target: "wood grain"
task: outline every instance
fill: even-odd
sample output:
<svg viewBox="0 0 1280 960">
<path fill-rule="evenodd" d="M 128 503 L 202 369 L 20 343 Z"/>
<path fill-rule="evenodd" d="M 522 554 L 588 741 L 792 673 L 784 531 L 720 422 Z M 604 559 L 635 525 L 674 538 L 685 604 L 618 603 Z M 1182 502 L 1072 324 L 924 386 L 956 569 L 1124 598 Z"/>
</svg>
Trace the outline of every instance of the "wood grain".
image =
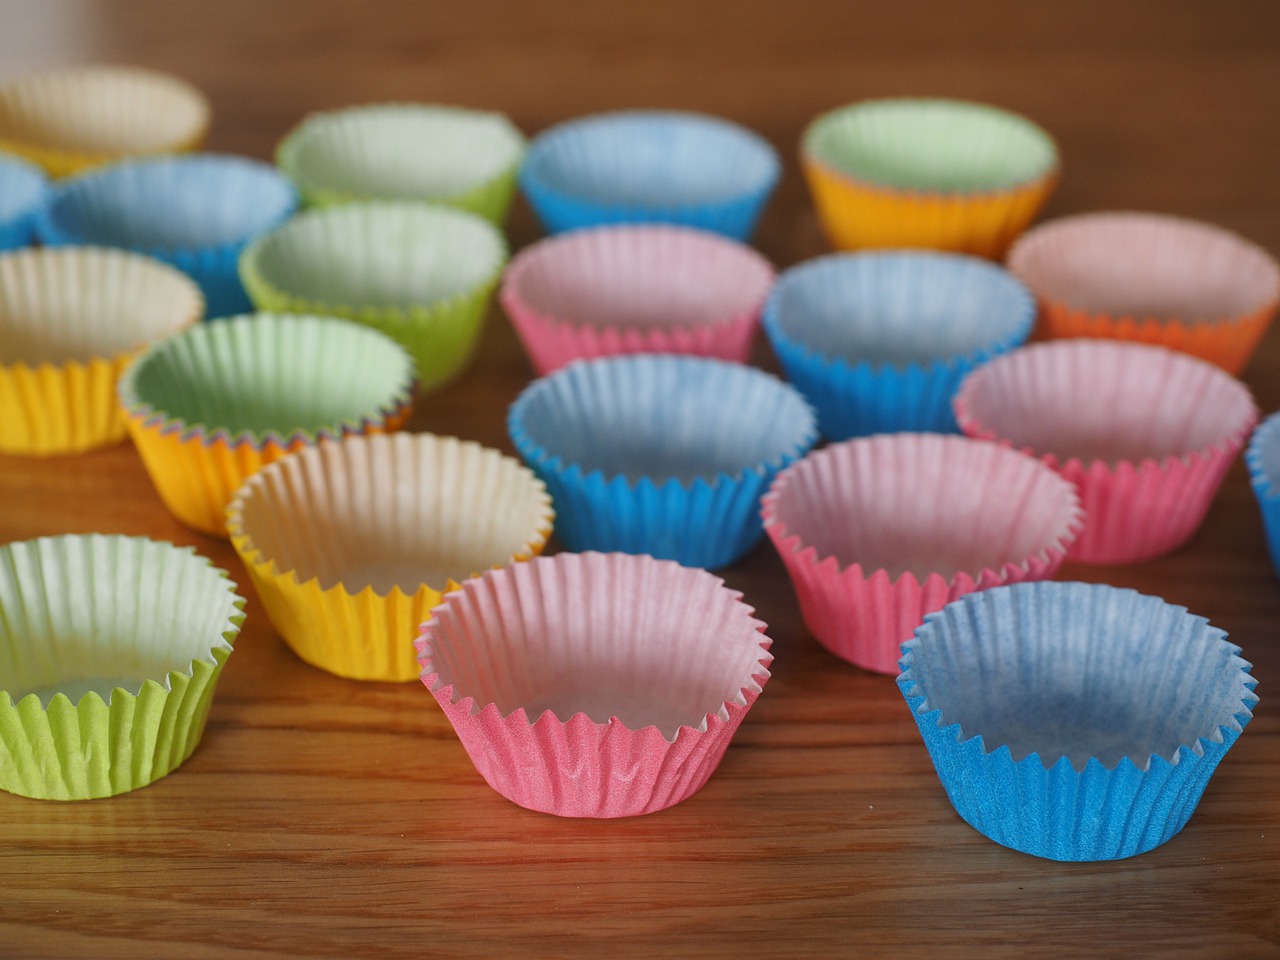
<svg viewBox="0 0 1280 960">
<path fill-rule="evenodd" d="M 1229 631 L 1262 678 L 1256 718 L 1224 762 L 1185 832 L 1160 849 L 1126 862 L 1077 866 L 1039 861 L 990 844 L 952 813 L 892 679 L 866 674 L 827 655 L 805 632 L 781 565 L 767 543 L 725 574 L 771 626 L 775 674 L 708 787 L 683 805 L 649 817 L 613 822 L 568 821 L 522 811 L 481 782 L 431 697 L 419 686 L 344 682 L 300 663 L 273 633 L 256 599 L 220 687 L 203 745 L 181 770 L 149 788 L 112 800 L 59 806 L 0 794 L 0 955 L 130 957 L 618 955 L 773 955 L 1262 957 L 1280 955 L 1280 714 L 1269 683 L 1280 674 L 1280 597 L 1242 466 L 1237 463 L 1198 538 L 1170 558 L 1127 568 L 1065 568 L 1062 576 L 1131 586 L 1185 605 Z M 1269 0 L 1212 5 L 1195 2 L 1016 4 L 1006 2 L 855 4 L 834 0 L 614 3 L 366 2 L 0 0 L 0 70 L 7 75 L 62 61 L 126 61 L 181 73 L 210 94 L 216 114 L 210 147 L 263 157 L 307 110 L 393 98 L 503 109 L 528 133 L 573 115 L 623 106 L 681 107 L 723 114 L 756 128 L 780 148 L 785 178 L 760 227 L 759 246 L 781 268 L 825 250 L 794 159 L 800 130 L 816 112 L 862 96 L 933 93 L 992 101 L 1033 116 L 1059 139 L 1066 175 L 1045 216 L 1103 208 L 1161 210 L 1214 221 L 1280 251 L 1280 7 Z M 76 530 L 143 534 L 197 547 L 250 589 L 229 545 L 185 530 L 161 506 L 132 447 L 126 445 L 70 459 L 0 459 L 0 542 Z M 494 309 L 477 363 L 460 382 L 422 402 L 410 428 L 456 434 L 509 450 L 503 414 L 531 373 L 506 320 Z M 1280 334 L 1272 333 L 1245 375 L 1265 411 L 1280 407 Z M 515 247 L 537 238 L 530 211 L 518 204 L 509 227 Z"/>
</svg>

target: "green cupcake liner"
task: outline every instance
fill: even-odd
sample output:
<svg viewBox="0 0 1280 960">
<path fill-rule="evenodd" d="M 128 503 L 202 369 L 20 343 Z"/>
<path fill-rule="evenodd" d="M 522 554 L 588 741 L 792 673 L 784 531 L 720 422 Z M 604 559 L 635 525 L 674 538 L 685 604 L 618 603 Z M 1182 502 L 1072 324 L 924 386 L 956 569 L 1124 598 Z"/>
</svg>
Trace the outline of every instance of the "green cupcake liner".
<svg viewBox="0 0 1280 960">
<path fill-rule="evenodd" d="M 192 550 L 142 538 L 93 534 L 44 538 L 0 546 L 0 767 L 0 789 L 38 799 L 76 800 L 112 796 L 145 786 L 173 771 L 193 753 L 201 738 L 219 676 L 243 621 L 244 602 L 226 573 Z"/>
<path fill-rule="evenodd" d="M 502 234 L 489 222 L 473 214 L 432 204 L 406 201 L 368 201 L 309 211 L 254 242 L 240 257 L 241 279 L 259 310 L 338 316 L 380 330 L 407 348 L 417 362 L 421 386 L 426 389 L 441 386 L 462 371 L 474 352 L 490 299 L 507 259 L 508 249 Z"/>
<path fill-rule="evenodd" d="M 526 147 L 524 135 L 503 114 L 448 106 L 389 102 L 310 115 L 287 135 L 277 148 L 277 165 L 296 185 L 307 206 L 329 206 L 364 200 L 424 200 L 467 210 L 500 225 L 506 217 Z"/>
</svg>

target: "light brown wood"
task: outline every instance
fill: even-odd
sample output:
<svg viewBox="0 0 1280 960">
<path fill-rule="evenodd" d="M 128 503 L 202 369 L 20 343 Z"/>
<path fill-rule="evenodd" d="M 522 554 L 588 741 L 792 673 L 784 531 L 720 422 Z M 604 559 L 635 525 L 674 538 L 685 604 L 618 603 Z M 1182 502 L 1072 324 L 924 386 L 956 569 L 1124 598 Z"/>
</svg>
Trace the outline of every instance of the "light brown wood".
<svg viewBox="0 0 1280 960">
<path fill-rule="evenodd" d="M 434 701 L 420 686 L 348 683 L 300 663 L 274 634 L 228 544 L 187 531 L 165 512 L 130 445 L 68 459 L 0 459 L 0 542 L 72 531 L 126 532 L 192 545 L 232 572 L 250 598 L 249 618 L 222 680 L 203 744 L 186 766 L 151 787 L 113 800 L 63 805 L 0 795 L 0 955 L 155 957 L 634 955 L 1161 956 L 1280 956 L 1280 713 L 1272 684 L 1280 674 L 1280 598 L 1243 468 L 1237 463 L 1195 542 L 1164 560 L 1120 569 L 1067 567 L 1061 577 L 1113 582 L 1182 603 L 1227 630 L 1254 664 L 1263 702 L 1182 834 L 1150 854 L 1119 863 L 1063 866 L 1010 852 L 977 835 L 952 812 L 892 678 L 868 675 L 829 656 L 805 633 L 783 568 L 767 542 L 725 575 L 757 608 L 775 642 L 775 674 L 707 788 L 679 807 L 644 818 L 609 822 L 565 821 L 515 808 L 481 782 Z M 785 158 L 785 179 L 763 219 L 757 244 L 781 268 L 825 250 L 794 159 L 800 130 L 818 111 L 868 95 L 937 94 L 992 101 L 1033 116 L 1059 139 L 1066 175 L 1044 216 L 1106 208 L 1162 210 L 1217 222 L 1280 252 L 1280 5 L 1248 2 L 862 4 L 838 0 L 613 3 L 367 2 L 0 0 L 0 71 L 7 75 L 62 61 L 130 62 L 179 73 L 209 93 L 216 116 L 209 147 L 269 158 L 275 143 L 307 110 L 378 100 L 428 100 L 505 110 L 526 133 L 583 112 L 634 106 L 683 107 L 730 116 L 770 137 Z M 476 364 L 460 382 L 421 403 L 410 427 L 466 436 L 507 450 L 504 411 L 531 373 L 506 320 L 495 307 Z M 1273 331 L 1245 375 L 1265 412 L 1280 407 L 1280 333 Z M 508 231 L 517 248 L 538 236 L 531 214 L 518 204 Z"/>
</svg>

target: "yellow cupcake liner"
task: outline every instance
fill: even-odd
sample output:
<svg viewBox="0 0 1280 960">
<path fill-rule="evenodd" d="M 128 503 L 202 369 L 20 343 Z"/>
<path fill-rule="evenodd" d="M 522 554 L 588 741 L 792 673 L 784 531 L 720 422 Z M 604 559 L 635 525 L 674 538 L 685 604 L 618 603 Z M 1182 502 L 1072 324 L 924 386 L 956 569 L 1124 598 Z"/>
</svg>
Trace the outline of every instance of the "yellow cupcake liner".
<svg viewBox="0 0 1280 960">
<path fill-rule="evenodd" d="M 202 144 L 210 125 L 211 111 L 207 100 L 195 87 L 172 75 L 130 67 L 95 66 L 71 68 L 24 77 L 0 87 L 0 151 L 17 155 L 43 168 L 52 177 L 66 177 L 134 155 L 190 151 Z"/>
<path fill-rule="evenodd" d="M 228 506 L 226 528 L 276 630 L 300 659 L 334 674 L 352 679 L 404 682 L 420 675 L 413 640 L 443 595 L 480 570 L 526 560 L 541 553 L 551 533 L 554 514 L 544 484 L 514 459 L 472 442 L 426 434 L 351 437 L 294 453 L 249 479 Z M 442 573 L 451 564 L 460 569 Z"/>
<path fill-rule="evenodd" d="M 0 419 L 0 453 L 43 456 L 77 453 L 117 443 L 124 439 L 127 429 L 116 399 L 117 381 L 133 358 L 127 355 L 112 359 L 94 359 L 87 363 L 43 364 L 34 367 L 22 364 L 0 366 L 0 409 L 7 412 Z"/>
<path fill-rule="evenodd" d="M 964 252 L 999 260 L 1017 237 L 1025 230 L 1054 189 L 1059 178 L 1056 170 L 1038 179 L 1009 189 L 970 193 L 952 193 L 902 190 L 868 183 L 840 173 L 805 154 L 801 161 L 824 232 L 833 248 L 844 250 L 871 248 L 924 248 Z"/>
</svg>

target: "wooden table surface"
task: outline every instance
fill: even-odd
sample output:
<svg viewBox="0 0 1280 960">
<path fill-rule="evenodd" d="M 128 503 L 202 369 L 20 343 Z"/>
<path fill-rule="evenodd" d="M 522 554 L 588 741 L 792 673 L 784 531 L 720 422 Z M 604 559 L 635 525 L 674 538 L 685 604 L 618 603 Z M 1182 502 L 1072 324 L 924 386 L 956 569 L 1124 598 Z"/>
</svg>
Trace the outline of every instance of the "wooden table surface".
<svg viewBox="0 0 1280 960">
<path fill-rule="evenodd" d="M 1113 864 L 1054 864 L 1002 849 L 963 824 L 949 806 L 893 679 L 865 673 L 826 654 L 806 632 L 782 567 L 768 542 L 724 574 L 771 626 L 774 675 L 706 789 L 673 810 L 622 821 L 567 821 L 518 809 L 483 784 L 431 696 L 420 686 L 346 682 L 300 663 L 273 632 L 229 544 L 188 531 L 166 513 L 129 444 L 83 456 L 44 460 L 0 458 L 0 542 L 66 532 L 123 532 L 190 544 L 229 570 L 249 599 L 249 617 L 222 679 L 202 746 L 178 772 L 146 789 L 110 800 L 61 805 L 0 794 L 0 956 L 184 957 L 610 955 L 1176 956 L 1280 956 L 1280 708 L 1272 684 L 1280 674 L 1280 595 L 1242 465 L 1234 466 L 1199 536 L 1170 558 L 1125 568 L 1065 567 L 1060 576 L 1129 586 L 1185 605 L 1230 632 L 1261 679 L 1257 716 L 1220 768 L 1185 831 L 1155 852 Z M 1066 173 L 1044 216 L 1098 209 L 1154 209 L 1214 221 L 1280 252 L 1280 4 L 1257 2 L 866 4 L 831 2 L 351 2 L 0 0 L 0 70 L 6 77 L 58 62 L 132 62 L 182 74 L 209 94 L 216 114 L 209 147 L 267 158 L 283 133 L 307 111 L 378 100 L 423 100 L 505 110 L 527 134 L 573 115 L 619 107 L 684 107 L 727 116 L 761 131 L 783 154 L 785 176 L 759 227 L 758 246 L 781 268 L 826 250 L 795 162 L 799 134 L 810 117 L 837 104 L 881 94 L 947 95 L 994 102 L 1032 116 L 1059 139 Z M 475 366 L 455 385 L 422 401 L 410 427 L 470 437 L 510 452 L 503 414 L 531 372 L 506 320 L 495 306 Z M 1245 375 L 1265 412 L 1280 408 L 1280 332 L 1273 331 Z M 529 209 L 518 202 L 508 227 L 515 248 L 539 236 Z"/>
</svg>

